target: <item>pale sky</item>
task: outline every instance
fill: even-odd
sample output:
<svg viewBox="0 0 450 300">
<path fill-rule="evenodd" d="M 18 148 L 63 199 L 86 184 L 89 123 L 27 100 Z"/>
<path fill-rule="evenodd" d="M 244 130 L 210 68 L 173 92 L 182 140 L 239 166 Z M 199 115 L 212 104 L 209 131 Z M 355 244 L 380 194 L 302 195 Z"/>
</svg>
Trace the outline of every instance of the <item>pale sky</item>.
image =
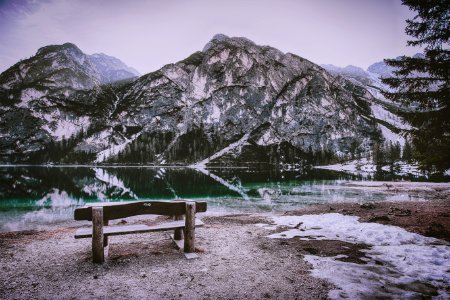
<svg viewBox="0 0 450 300">
<path fill-rule="evenodd" d="M 229 0 L 223 1 L 205 0 L 48 0 L 0 0 L 0 73 L 21 59 L 32 56 L 40 47 L 51 44 L 74 43 L 85 53 L 90 54 L 102 52 L 120 59 L 143 74 L 156 70 L 166 64 L 178 61 L 201 49 L 217 33 L 246 37 L 258 44 L 274 46 L 284 52 L 291 52 L 319 64 L 328 63 L 343 67 L 350 64 L 366 68 L 374 62 L 404 54 L 410 55 L 420 51 L 411 47 L 406 47 L 405 20 L 415 15 L 398 0 Z"/>
</svg>

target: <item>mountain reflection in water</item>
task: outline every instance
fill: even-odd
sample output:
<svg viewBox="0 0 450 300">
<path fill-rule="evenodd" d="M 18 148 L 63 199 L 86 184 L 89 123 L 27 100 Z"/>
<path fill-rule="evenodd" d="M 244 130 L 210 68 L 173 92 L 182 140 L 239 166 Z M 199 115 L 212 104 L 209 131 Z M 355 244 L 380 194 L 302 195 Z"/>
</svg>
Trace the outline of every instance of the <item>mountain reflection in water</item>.
<svg viewBox="0 0 450 300">
<path fill-rule="evenodd" d="M 90 202 L 107 201 L 132 201 L 148 199 L 200 199 L 208 201 L 208 211 L 231 212 L 263 212 L 292 209 L 311 204 L 341 202 L 382 201 L 388 199 L 389 195 L 379 191 L 350 188 L 345 188 L 348 181 L 369 179 L 356 176 L 324 170 L 288 171 L 277 169 L 241 169 L 233 168 L 211 169 L 139 167 L 31 166 L 22 167 L 0 167 L 0 231 L 46 228 L 48 226 L 71 220 L 75 208 Z M 374 178 L 389 180 L 389 178 Z"/>
</svg>

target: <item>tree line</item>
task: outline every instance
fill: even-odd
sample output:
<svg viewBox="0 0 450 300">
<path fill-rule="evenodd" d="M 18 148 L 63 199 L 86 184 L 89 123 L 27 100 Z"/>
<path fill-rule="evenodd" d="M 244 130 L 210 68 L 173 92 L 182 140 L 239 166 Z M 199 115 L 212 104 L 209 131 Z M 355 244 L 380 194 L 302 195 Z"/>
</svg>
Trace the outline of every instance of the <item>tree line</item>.
<svg viewBox="0 0 450 300">
<path fill-rule="evenodd" d="M 406 139 L 403 148 L 403 150 L 399 142 L 386 141 L 383 143 L 374 143 L 372 147 L 372 152 L 371 154 L 374 164 L 379 167 L 387 165 L 392 165 L 398 162 L 402 161 L 407 163 L 411 163 L 415 161 L 414 154 L 416 151 L 413 146 L 409 139 Z"/>
</svg>

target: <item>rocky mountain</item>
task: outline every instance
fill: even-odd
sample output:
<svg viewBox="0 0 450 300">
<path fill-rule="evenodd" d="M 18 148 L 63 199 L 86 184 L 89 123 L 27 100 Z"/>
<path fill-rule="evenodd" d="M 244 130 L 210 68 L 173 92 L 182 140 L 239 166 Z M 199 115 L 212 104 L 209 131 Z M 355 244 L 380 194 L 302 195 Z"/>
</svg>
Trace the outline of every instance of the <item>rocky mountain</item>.
<svg viewBox="0 0 450 300">
<path fill-rule="evenodd" d="M 61 45 L 53 45 L 40 48 L 34 56 L 19 62 L 0 75 L 0 136 L 1 140 L 0 151 L 3 161 L 26 161 L 48 148 L 49 143 L 69 138 L 87 126 L 90 118 L 83 112 L 94 109 L 94 99 L 98 98 L 107 88 L 107 84 L 115 75 L 117 80 L 123 80 L 132 77 L 128 67 L 121 73 L 119 61 L 110 57 L 102 60 L 102 56 L 91 56 L 84 54 L 75 44 L 68 43 Z"/>
<path fill-rule="evenodd" d="M 384 77 L 389 77 L 393 76 L 394 68 L 388 65 L 384 61 L 380 61 L 372 64 L 365 70 L 359 67 L 349 65 L 345 67 L 340 67 L 330 64 L 322 64 L 321 66 L 329 72 L 334 75 L 344 76 L 349 79 L 353 79 L 365 85 L 370 85 L 385 89 L 388 88 L 381 83 L 380 79 Z M 417 53 L 413 57 L 418 58 L 422 58 L 425 56 L 421 53 Z M 402 57 L 399 56 L 395 59 L 399 59 Z"/>
<path fill-rule="evenodd" d="M 381 62 L 377 62 L 371 65 L 367 68 L 367 72 L 374 74 L 375 74 L 379 77 L 388 77 L 392 76 L 393 72 L 395 69 L 392 67 L 387 65 L 384 61 L 379 61 Z"/>
<path fill-rule="evenodd" d="M 322 65 L 327 71 L 336 76 L 340 76 L 352 81 L 352 82 L 363 86 L 378 100 L 371 104 L 372 114 L 378 119 L 380 124 L 379 126 L 382 131 L 384 139 L 394 143 L 398 142 L 403 146 L 405 142 L 404 136 L 399 134 L 399 130 L 410 130 L 412 127 L 405 121 L 403 117 L 405 113 L 408 113 L 408 109 L 401 107 L 398 103 L 394 103 L 383 96 L 382 91 L 389 91 L 390 88 L 381 82 L 381 78 L 393 76 L 394 68 L 388 65 L 383 61 L 372 63 L 365 71 L 361 68 L 353 66 L 348 66 L 343 68 L 332 65 L 333 64 Z M 420 56 L 424 54 L 419 53 L 413 56 Z"/>
<path fill-rule="evenodd" d="M 371 74 L 359 67 L 353 66 L 354 65 L 349 65 L 343 68 L 335 66 L 331 64 L 322 64 L 321 66 L 325 69 L 331 74 L 335 76 L 339 75 L 347 78 L 348 79 L 352 79 L 364 85 L 368 85 L 372 83 L 373 83 L 374 79 L 371 75 Z"/>
<path fill-rule="evenodd" d="M 138 71 L 126 65 L 120 60 L 114 57 L 101 53 L 88 56 L 90 61 L 98 71 L 100 73 L 102 82 L 105 83 L 111 83 L 122 80 L 127 79 L 138 77 L 140 76 Z"/>
<path fill-rule="evenodd" d="M 338 156 L 342 157 L 368 152 L 372 143 L 382 141 L 399 130 L 400 118 L 386 109 L 384 104 L 371 91 L 368 84 L 331 72 L 294 54 L 282 52 L 272 47 L 257 45 L 248 39 L 216 35 L 204 48 L 183 60 L 132 80 L 110 83 L 114 69 L 104 72 L 103 63 L 91 59 L 72 44 L 44 47 L 34 57 L 18 63 L 0 75 L 0 136 L 1 140 L 0 159 L 4 162 L 26 162 L 45 163 L 52 162 L 176 164 L 217 165 L 233 165 L 247 163 L 291 164 L 325 160 Z M 396 122 L 386 122 L 390 118 Z"/>
<path fill-rule="evenodd" d="M 345 67 L 340 67 L 330 64 L 322 64 L 321 66 L 325 69 L 331 74 L 335 76 L 340 76 L 345 78 L 351 81 L 355 84 L 364 86 L 367 89 L 379 100 L 387 101 L 381 93 L 382 90 L 388 90 L 389 88 L 380 81 L 383 76 L 390 76 L 393 69 L 384 63 L 384 61 L 380 61 L 382 62 L 377 62 L 369 66 L 368 70 L 365 70 L 359 67 L 349 65 Z"/>
</svg>

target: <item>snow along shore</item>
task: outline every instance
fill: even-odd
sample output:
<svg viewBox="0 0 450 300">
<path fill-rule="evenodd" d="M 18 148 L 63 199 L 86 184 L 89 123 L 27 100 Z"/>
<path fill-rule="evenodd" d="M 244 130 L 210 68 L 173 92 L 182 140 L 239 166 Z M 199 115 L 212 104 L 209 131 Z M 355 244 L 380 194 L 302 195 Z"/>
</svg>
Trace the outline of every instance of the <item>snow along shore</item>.
<svg viewBox="0 0 450 300">
<path fill-rule="evenodd" d="M 358 221 L 359 217 L 353 216 L 347 216 L 337 213 L 328 214 L 272 217 L 273 223 L 277 226 L 284 226 L 290 229 L 268 236 L 277 239 L 288 239 L 299 237 L 304 240 L 336 240 L 356 244 L 363 244 L 371 246 L 366 250 L 362 250 L 365 254 L 362 259 L 367 263 L 361 264 L 341 260 L 347 255 L 337 255 L 333 257 L 323 257 L 315 255 L 305 255 L 305 260 L 313 265 L 312 275 L 329 281 L 339 288 L 329 291 L 329 298 L 334 299 L 393 298 L 403 299 L 420 298 L 426 290 L 428 285 L 432 285 L 437 291 L 436 299 L 450 299 L 450 293 L 448 287 L 450 283 L 450 245 L 444 241 L 409 232 L 400 227 L 374 223 L 364 223 Z M 432 288 L 428 287 L 431 294 L 435 293 Z M 275 229 L 272 224 L 266 229 Z"/>
</svg>

